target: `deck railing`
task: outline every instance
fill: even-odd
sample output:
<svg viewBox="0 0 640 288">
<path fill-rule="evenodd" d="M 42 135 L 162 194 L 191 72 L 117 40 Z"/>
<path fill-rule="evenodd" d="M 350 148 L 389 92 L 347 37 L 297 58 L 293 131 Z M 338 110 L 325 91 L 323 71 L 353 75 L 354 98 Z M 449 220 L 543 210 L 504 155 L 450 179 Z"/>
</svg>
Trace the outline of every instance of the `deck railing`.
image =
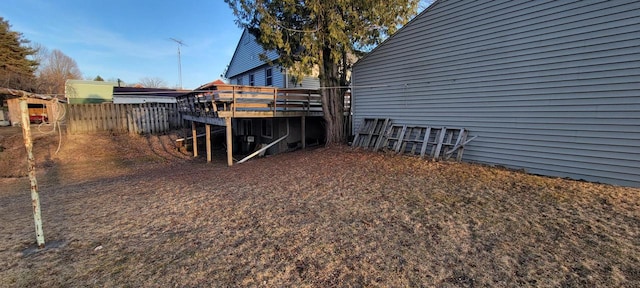
<svg viewBox="0 0 640 288">
<path fill-rule="evenodd" d="M 195 91 L 178 99 L 178 103 L 181 113 L 197 116 L 222 118 L 227 117 L 272 117 L 305 116 L 322 116 L 322 103 L 319 91 L 314 89 L 304 89 L 290 88 L 280 89 L 273 87 L 264 87 L 221 84 L 214 86 L 212 90 Z M 346 104 L 350 103 L 347 95 Z"/>
</svg>

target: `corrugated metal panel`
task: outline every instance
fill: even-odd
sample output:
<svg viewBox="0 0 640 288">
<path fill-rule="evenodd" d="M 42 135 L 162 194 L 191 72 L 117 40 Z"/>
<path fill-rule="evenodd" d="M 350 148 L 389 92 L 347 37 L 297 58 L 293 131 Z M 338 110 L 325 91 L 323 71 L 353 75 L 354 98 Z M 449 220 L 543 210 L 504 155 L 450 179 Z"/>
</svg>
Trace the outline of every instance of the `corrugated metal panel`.
<svg viewBox="0 0 640 288">
<path fill-rule="evenodd" d="M 470 1 L 440 0 L 355 65 L 353 71 L 353 91 L 354 131 L 365 117 L 388 117 L 400 124 L 464 127 L 480 136 L 465 149 L 464 160 L 523 168 L 534 173 L 640 187 L 640 62 L 640 1 Z"/>
<path fill-rule="evenodd" d="M 233 78 L 239 74 L 246 72 L 250 70 L 261 66 L 266 63 L 260 59 L 259 55 L 265 51 L 256 41 L 255 37 L 246 30 L 244 30 L 225 75 L 226 78 Z M 270 60 L 274 60 L 278 58 L 276 51 L 269 51 L 265 53 Z"/>
</svg>

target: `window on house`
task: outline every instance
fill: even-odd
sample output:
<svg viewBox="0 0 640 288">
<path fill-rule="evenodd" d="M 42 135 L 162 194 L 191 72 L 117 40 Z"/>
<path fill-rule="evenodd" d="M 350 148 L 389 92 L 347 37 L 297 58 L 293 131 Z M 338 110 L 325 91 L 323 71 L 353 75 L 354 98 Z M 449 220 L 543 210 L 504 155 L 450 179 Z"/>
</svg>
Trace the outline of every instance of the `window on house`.
<svg viewBox="0 0 640 288">
<path fill-rule="evenodd" d="M 273 128 L 272 119 L 262 119 L 262 129 L 261 133 L 262 137 L 271 138 L 273 137 Z"/>
<path fill-rule="evenodd" d="M 273 85 L 272 68 L 266 68 L 265 73 L 265 86 L 271 86 Z"/>
<path fill-rule="evenodd" d="M 237 83 L 237 85 L 243 85 L 243 80 L 242 82 L 243 78 L 241 75 L 240 77 L 238 77 L 236 81 Z"/>
<path fill-rule="evenodd" d="M 249 74 L 249 85 L 251 86 L 255 86 L 255 79 L 254 74 Z"/>
</svg>

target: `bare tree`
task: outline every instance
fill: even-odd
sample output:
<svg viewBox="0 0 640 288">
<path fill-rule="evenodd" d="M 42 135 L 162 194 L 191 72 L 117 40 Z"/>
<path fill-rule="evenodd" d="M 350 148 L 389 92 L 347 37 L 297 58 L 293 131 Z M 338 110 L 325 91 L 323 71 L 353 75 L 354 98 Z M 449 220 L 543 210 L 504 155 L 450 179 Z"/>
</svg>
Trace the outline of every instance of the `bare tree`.
<svg viewBox="0 0 640 288">
<path fill-rule="evenodd" d="M 36 77 L 35 80 L 35 92 L 40 93 L 51 93 L 49 84 L 43 79 L 39 76 L 46 64 L 50 55 L 50 52 L 48 48 L 40 43 L 34 42 L 30 46 L 35 53 L 30 57 L 39 64 L 35 72 Z"/>
<path fill-rule="evenodd" d="M 39 84 L 39 89 L 41 93 L 56 94 L 64 94 L 65 90 L 65 81 L 71 79 L 82 79 L 82 75 L 77 65 L 76 61 L 69 57 L 59 50 L 55 49 L 46 57 L 46 60 L 40 68 L 37 73 Z"/>
<path fill-rule="evenodd" d="M 48 58 L 50 54 L 49 49 L 40 43 L 34 42 L 30 44 L 30 48 L 34 51 L 34 54 L 30 55 L 30 56 L 32 60 L 37 62 L 38 64 L 38 68 L 35 72 L 39 71 Z"/>
<path fill-rule="evenodd" d="M 166 81 L 158 77 L 143 77 L 138 83 L 139 85 L 146 88 L 166 88 L 167 86 Z"/>
</svg>

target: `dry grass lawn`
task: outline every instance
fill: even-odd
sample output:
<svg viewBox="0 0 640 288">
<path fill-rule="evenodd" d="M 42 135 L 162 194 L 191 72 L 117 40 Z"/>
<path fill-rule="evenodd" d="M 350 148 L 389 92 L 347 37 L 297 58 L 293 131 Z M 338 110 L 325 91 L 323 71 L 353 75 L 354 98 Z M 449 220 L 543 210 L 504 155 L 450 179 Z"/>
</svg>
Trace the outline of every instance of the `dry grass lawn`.
<svg viewBox="0 0 640 288">
<path fill-rule="evenodd" d="M 66 135 L 60 152 L 55 155 L 56 137 L 37 134 L 35 140 L 45 237 L 49 247 L 33 253 L 35 237 L 21 135 L 10 134 L 0 126 L 0 177 L 0 287 L 166 287 L 170 286 L 193 287 L 255 286 L 270 287 L 422 287 L 472 287 L 503 286 L 570 287 L 595 286 L 640 287 L 640 189 L 629 188 L 543 177 L 479 165 L 429 162 L 420 159 L 339 147 L 300 151 L 250 161 L 227 168 L 219 150 L 213 164 L 181 154 L 173 145 L 174 135 L 135 137 L 116 135 Z"/>
</svg>

